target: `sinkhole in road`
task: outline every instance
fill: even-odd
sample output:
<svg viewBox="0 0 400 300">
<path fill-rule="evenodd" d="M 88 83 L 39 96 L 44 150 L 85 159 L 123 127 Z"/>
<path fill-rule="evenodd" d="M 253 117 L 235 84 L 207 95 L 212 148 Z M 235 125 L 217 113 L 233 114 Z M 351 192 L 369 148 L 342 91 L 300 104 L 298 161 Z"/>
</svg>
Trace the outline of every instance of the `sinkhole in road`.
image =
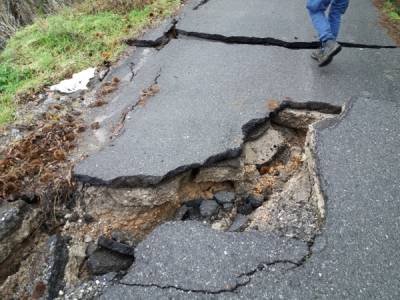
<svg viewBox="0 0 400 300">
<path fill-rule="evenodd" d="M 243 127 L 244 136 L 240 156 L 226 159 L 213 164 L 185 171 L 154 186 L 133 187 L 91 186 L 79 184 L 74 194 L 74 205 L 67 208 L 61 204 L 53 209 L 63 220 L 57 230 L 58 236 L 50 238 L 50 244 L 46 234 L 38 235 L 24 257 L 25 262 L 5 261 L 2 266 L 17 264 L 19 269 L 0 286 L 0 292 L 23 295 L 29 286 L 34 290 L 49 278 L 53 278 L 45 288 L 50 293 L 62 288 L 72 293 L 95 276 L 113 272 L 123 272 L 134 263 L 134 252 L 136 245 L 161 224 L 170 220 L 182 222 L 195 220 L 206 224 L 215 230 L 226 232 L 239 232 L 255 230 L 274 233 L 311 243 L 323 224 L 325 215 L 324 198 L 321 190 L 315 156 L 315 138 L 318 126 L 332 125 L 342 111 L 341 107 L 318 103 L 302 103 L 284 102 L 271 109 L 272 113 L 266 118 L 250 122 Z M 32 281 L 30 274 L 43 274 Z M 47 265 L 56 260 L 57 264 Z"/>
<path fill-rule="evenodd" d="M 233 159 L 222 160 L 212 165 L 192 169 L 162 182 L 158 186 L 130 188 L 116 188 L 104 186 L 91 186 L 83 188 L 82 196 L 78 206 L 79 213 L 93 215 L 98 222 L 83 232 L 96 238 L 99 234 L 109 233 L 115 229 L 128 231 L 134 234 L 140 239 L 144 237 L 158 225 L 168 220 L 197 220 L 208 224 L 214 229 L 224 231 L 238 231 L 251 230 L 272 231 L 307 241 L 311 240 L 324 221 L 324 201 L 320 189 L 313 152 L 314 134 L 314 125 L 320 121 L 336 117 L 341 111 L 340 107 L 320 104 L 316 105 L 292 104 L 279 108 L 267 118 L 252 128 L 245 138 L 240 156 Z"/>
</svg>

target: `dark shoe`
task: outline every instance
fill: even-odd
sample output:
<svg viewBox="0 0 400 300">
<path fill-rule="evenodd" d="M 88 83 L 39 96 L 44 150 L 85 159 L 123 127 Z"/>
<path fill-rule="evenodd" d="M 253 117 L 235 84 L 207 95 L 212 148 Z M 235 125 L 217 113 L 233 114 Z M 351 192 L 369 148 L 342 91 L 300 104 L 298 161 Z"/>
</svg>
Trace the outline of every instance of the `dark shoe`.
<svg viewBox="0 0 400 300">
<path fill-rule="evenodd" d="M 315 60 L 319 61 L 320 56 L 321 57 L 323 53 L 323 49 L 321 48 L 320 48 L 316 50 L 311 53 L 311 58 Z"/>
<path fill-rule="evenodd" d="M 338 54 L 341 50 L 341 45 L 335 41 L 333 40 L 329 40 L 325 43 L 324 43 L 322 55 L 318 58 L 319 66 L 322 67 L 328 65 L 332 60 L 334 56 Z"/>
</svg>

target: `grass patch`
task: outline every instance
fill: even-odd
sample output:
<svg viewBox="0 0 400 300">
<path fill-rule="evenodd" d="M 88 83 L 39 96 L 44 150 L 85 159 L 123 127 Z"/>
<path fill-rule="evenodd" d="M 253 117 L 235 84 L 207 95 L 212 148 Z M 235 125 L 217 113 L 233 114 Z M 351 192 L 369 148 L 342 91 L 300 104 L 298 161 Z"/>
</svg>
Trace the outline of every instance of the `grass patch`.
<svg viewBox="0 0 400 300">
<path fill-rule="evenodd" d="M 400 1 L 396 0 L 386 0 L 383 7 L 385 12 L 386 12 L 391 21 L 398 22 L 400 22 Z"/>
<path fill-rule="evenodd" d="M 153 21 L 172 14 L 180 6 L 180 0 L 154 0 L 147 4 L 123 13 L 117 10 L 93 10 L 95 2 L 89 0 L 78 7 L 66 9 L 53 16 L 38 18 L 35 23 L 20 30 L 9 40 L 5 49 L 0 55 L 0 125 L 12 121 L 16 106 L 14 99 L 16 95 L 22 101 L 30 94 L 40 91 L 43 87 L 57 82 L 70 76 L 74 73 L 90 66 L 100 65 L 106 61 L 114 61 L 126 47 L 121 41 L 125 38 L 135 36 Z M 117 0 L 123 3 L 131 0 Z"/>
</svg>

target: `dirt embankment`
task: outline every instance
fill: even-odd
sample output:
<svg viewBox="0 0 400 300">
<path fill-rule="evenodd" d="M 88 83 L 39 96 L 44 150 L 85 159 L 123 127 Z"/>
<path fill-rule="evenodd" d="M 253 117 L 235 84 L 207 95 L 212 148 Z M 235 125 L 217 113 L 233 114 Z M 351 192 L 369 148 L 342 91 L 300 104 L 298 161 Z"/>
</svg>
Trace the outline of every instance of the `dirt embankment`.
<svg viewBox="0 0 400 300">
<path fill-rule="evenodd" d="M 0 3 L 0 50 L 4 45 L 6 40 L 21 26 L 29 24 L 33 21 L 36 16 L 55 12 L 63 6 L 72 4 L 73 2 L 77 2 L 77 0 L 26 0 L 22 1 L 8 0 L 2 0 Z"/>
</svg>

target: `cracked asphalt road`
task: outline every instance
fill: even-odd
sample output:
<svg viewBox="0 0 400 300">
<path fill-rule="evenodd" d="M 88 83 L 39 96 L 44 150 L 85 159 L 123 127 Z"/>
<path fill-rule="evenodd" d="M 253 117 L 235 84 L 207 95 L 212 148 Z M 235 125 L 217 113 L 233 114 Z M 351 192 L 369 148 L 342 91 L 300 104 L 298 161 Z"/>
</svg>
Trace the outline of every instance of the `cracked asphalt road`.
<svg viewBox="0 0 400 300">
<path fill-rule="evenodd" d="M 308 18 L 308 13 L 304 6 L 304 1 L 292 0 L 252 0 L 248 1 L 238 0 L 211 0 L 196 10 L 186 9 L 182 18 L 177 25 L 177 32 L 214 34 L 226 37 L 236 37 L 271 38 L 291 43 L 308 42 L 317 40 L 315 32 Z M 349 9 L 344 18 L 345 26 L 342 27 L 340 41 L 344 42 L 374 45 L 395 45 L 393 41 L 387 36 L 382 28 L 377 26 L 378 12 L 370 0 L 365 1 L 351 1 Z"/>
<path fill-rule="evenodd" d="M 295 50 L 257 45 L 232 45 L 183 37 L 172 41 L 158 52 L 152 52 L 134 80 L 132 89 L 127 83 L 123 95 L 135 103 L 138 93 L 137 83 L 141 86 L 152 81 L 160 69 L 160 92 L 149 100 L 145 106 L 129 113 L 125 126 L 125 132 L 108 147 L 85 160 L 74 172 L 79 178 L 91 183 L 137 182 L 157 183 L 170 173 L 175 174 L 187 167 L 203 165 L 210 158 L 237 154 L 243 139 L 242 126 L 252 120 L 267 117 L 266 99 L 282 100 L 288 97 L 297 102 L 324 102 L 341 106 L 348 100 L 349 109 L 337 123 L 321 124 L 317 130 L 316 147 L 317 164 L 327 207 L 327 215 L 323 233 L 317 237 L 309 255 L 307 245 L 299 241 L 259 234 L 237 234 L 219 233 L 198 224 L 168 223 L 155 230 L 136 250 L 137 260 L 121 283 L 107 290 L 101 299 L 278 299 L 398 299 L 400 295 L 400 259 L 399 255 L 400 193 L 400 132 L 399 127 L 400 49 L 345 49 L 330 66 L 320 69 L 309 58 L 310 50 Z M 297 24 L 309 22 L 298 3 L 289 10 L 275 1 L 235 0 L 231 6 L 223 0 L 210 0 L 192 12 L 198 1 L 189 1 L 177 25 L 178 30 L 192 30 L 227 35 L 268 36 L 282 41 L 294 35 L 281 30 L 289 25 L 302 31 L 295 34 L 309 43 L 314 32 Z M 378 25 L 377 13 L 369 1 L 353 3 L 344 25 L 344 41 L 353 43 L 394 44 Z M 284 12 L 296 22 L 266 28 L 269 4 L 280 15 Z M 237 21 L 236 11 L 245 17 Z M 219 26 L 213 26 L 217 15 Z M 240 274 L 248 274 L 243 282 Z"/>
<path fill-rule="evenodd" d="M 282 100 L 288 97 L 298 102 L 319 101 L 341 106 L 350 97 L 364 94 L 379 97 L 385 96 L 392 99 L 396 99 L 400 78 L 400 73 L 395 71 L 392 61 L 400 61 L 399 49 L 345 49 L 333 64 L 324 69 L 319 68 L 309 57 L 311 50 L 294 51 L 279 47 L 268 47 L 257 45 L 229 45 L 207 41 L 177 40 L 172 41 L 154 56 L 148 59 L 143 71 L 139 72 L 131 86 L 131 95 L 128 88 L 124 88 L 118 98 L 130 99 L 135 103 L 139 98 L 137 86 L 151 85 L 150 74 L 155 78 L 160 71 L 159 83 L 160 91 L 153 97 L 149 98 L 145 106 L 136 109 L 128 114 L 128 119 L 125 123 L 125 133 L 104 150 L 91 156 L 80 164 L 75 171 L 80 176 L 87 178 L 89 182 L 126 183 L 147 181 L 151 183 L 159 183 L 167 174 L 174 175 L 186 167 L 203 165 L 211 157 L 237 154 L 243 139 L 242 129 L 245 124 L 254 119 L 264 118 L 268 113 L 267 100 L 272 99 Z"/>
</svg>

